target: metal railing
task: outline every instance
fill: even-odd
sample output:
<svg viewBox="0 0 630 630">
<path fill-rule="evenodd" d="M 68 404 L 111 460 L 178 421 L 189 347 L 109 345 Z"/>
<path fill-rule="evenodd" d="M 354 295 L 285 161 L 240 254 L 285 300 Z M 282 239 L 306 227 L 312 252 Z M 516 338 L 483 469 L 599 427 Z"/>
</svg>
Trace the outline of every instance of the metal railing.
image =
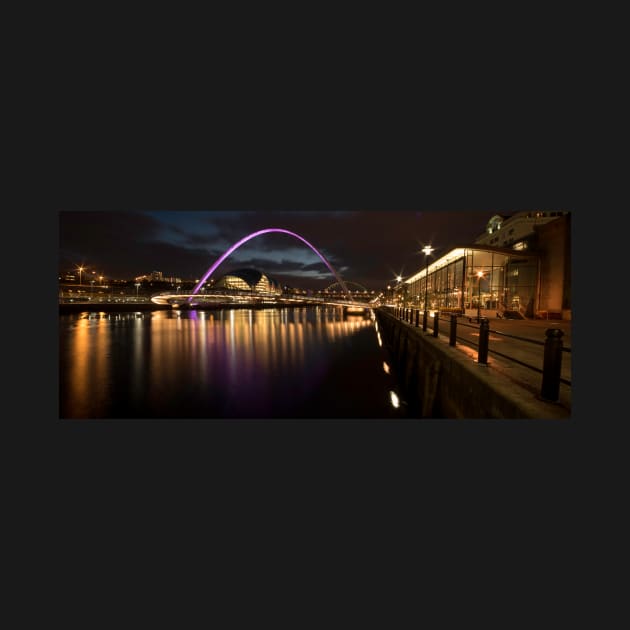
<svg viewBox="0 0 630 630">
<path fill-rule="evenodd" d="M 561 377 L 562 357 L 564 353 L 571 354 L 571 348 L 564 348 L 562 338 L 563 332 L 556 328 L 550 328 L 545 331 L 546 340 L 542 341 L 490 329 L 489 320 L 482 317 L 479 322 L 479 326 L 458 322 L 456 314 L 451 314 L 448 320 L 441 317 L 437 311 L 433 315 L 432 336 L 436 338 L 440 336 L 440 320 L 449 322 L 449 345 L 453 347 L 458 343 L 478 350 L 477 364 L 488 365 L 488 352 L 536 372 L 542 374 L 542 379 L 540 395 L 544 400 L 555 402 L 559 401 L 559 390 L 560 382 L 571 387 L 571 380 Z M 543 369 L 489 347 L 489 342 L 490 333 L 522 342 L 543 347 Z M 415 327 L 419 327 L 422 320 L 422 330 L 426 332 L 428 328 L 428 313 L 422 309 L 415 309 L 399 307 L 394 307 L 394 313 L 395 317 Z M 457 334 L 459 326 L 480 330 L 478 343 Z"/>
</svg>

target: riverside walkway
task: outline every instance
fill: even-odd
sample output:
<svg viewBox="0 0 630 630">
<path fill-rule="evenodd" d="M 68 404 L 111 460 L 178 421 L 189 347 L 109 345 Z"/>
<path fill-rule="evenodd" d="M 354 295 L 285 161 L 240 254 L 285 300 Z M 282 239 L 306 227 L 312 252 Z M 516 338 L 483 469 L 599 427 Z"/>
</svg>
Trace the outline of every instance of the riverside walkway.
<svg viewBox="0 0 630 630">
<path fill-rule="evenodd" d="M 489 326 L 487 360 L 485 365 L 478 364 L 478 369 L 501 378 L 503 383 L 502 387 L 508 396 L 511 388 L 526 390 L 536 399 L 540 399 L 542 382 L 547 331 L 554 330 L 561 331 L 562 350 L 561 355 L 560 381 L 557 402 L 551 403 L 560 414 L 570 416 L 572 404 L 571 396 L 572 388 L 572 322 L 565 320 L 506 319 L 495 317 L 486 317 Z M 427 330 L 423 331 L 422 310 L 416 320 L 416 311 L 406 312 L 402 309 L 389 308 L 385 309 L 405 326 L 415 329 L 416 333 L 427 337 L 439 345 L 443 344 L 449 353 L 453 351 L 468 357 L 476 364 L 479 354 L 480 326 L 473 317 L 472 322 L 467 315 L 456 317 L 456 337 L 454 346 L 450 345 L 451 319 L 450 314 L 443 314 L 439 321 L 437 338 L 434 333 L 434 317 L 427 317 Z"/>
</svg>

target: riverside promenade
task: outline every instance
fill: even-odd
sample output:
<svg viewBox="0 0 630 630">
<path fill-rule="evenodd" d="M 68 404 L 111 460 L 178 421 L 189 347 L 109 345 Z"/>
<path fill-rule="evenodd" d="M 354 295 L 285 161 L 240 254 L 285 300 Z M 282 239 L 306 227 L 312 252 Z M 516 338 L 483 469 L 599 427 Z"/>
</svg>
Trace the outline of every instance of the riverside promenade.
<svg viewBox="0 0 630 630">
<path fill-rule="evenodd" d="M 401 381 L 405 384 L 409 403 L 417 406 L 417 417 L 430 417 L 434 413 L 439 417 L 484 418 L 565 419 L 571 417 L 571 346 L 572 330 L 571 321 L 549 320 L 522 320 L 487 318 L 489 326 L 487 362 L 478 363 L 480 325 L 466 317 L 456 317 L 456 344 L 450 345 L 451 316 L 444 316 L 439 320 L 438 335 L 434 334 L 434 319 L 429 316 L 426 331 L 422 330 L 422 317 L 416 320 L 416 313 L 387 308 L 376 311 L 383 330 L 383 338 L 396 360 Z M 542 397 L 543 366 L 548 329 L 561 331 L 562 345 L 560 379 L 558 398 L 552 402 Z"/>
<path fill-rule="evenodd" d="M 547 329 L 557 329 L 561 331 L 563 348 L 572 349 L 572 322 L 560 320 L 528 320 L 488 318 L 490 330 L 489 343 L 488 367 L 500 373 L 510 381 L 523 387 L 535 394 L 540 394 L 542 375 L 515 362 L 493 353 L 495 351 L 542 370 L 543 366 L 544 347 L 533 343 L 529 344 L 497 333 L 528 339 L 537 342 L 545 342 Z M 458 336 L 468 337 L 471 342 L 477 344 L 479 337 L 479 325 L 474 323 L 469 327 L 467 318 L 460 318 L 458 325 Z M 572 381 L 572 353 L 562 352 L 561 379 Z M 561 382 L 559 404 L 567 410 L 571 410 L 571 387 Z M 474 359 L 477 355 L 477 350 L 466 346 L 462 342 L 457 347 Z M 444 333 L 448 335 L 448 323 L 440 321 Z"/>
</svg>

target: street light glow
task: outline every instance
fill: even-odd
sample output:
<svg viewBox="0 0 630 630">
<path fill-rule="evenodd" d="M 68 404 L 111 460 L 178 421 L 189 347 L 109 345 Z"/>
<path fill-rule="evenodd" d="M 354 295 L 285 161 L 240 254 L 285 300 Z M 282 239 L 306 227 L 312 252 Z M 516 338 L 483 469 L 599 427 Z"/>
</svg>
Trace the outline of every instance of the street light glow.
<svg viewBox="0 0 630 630">
<path fill-rule="evenodd" d="M 394 408 L 399 408 L 400 406 L 400 401 L 398 396 L 397 396 L 395 392 L 390 390 L 390 397 L 391 403 Z"/>
</svg>

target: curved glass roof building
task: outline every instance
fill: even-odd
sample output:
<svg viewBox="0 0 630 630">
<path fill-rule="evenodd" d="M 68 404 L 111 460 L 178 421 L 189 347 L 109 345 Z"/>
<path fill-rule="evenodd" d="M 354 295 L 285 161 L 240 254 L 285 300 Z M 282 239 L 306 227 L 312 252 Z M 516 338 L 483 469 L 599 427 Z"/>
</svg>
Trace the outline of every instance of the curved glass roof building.
<svg viewBox="0 0 630 630">
<path fill-rule="evenodd" d="M 281 285 L 274 279 L 258 270 L 250 268 L 245 268 L 234 270 L 224 275 L 215 283 L 214 288 L 252 292 L 259 294 L 269 294 L 278 295 L 283 292 Z"/>
</svg>

